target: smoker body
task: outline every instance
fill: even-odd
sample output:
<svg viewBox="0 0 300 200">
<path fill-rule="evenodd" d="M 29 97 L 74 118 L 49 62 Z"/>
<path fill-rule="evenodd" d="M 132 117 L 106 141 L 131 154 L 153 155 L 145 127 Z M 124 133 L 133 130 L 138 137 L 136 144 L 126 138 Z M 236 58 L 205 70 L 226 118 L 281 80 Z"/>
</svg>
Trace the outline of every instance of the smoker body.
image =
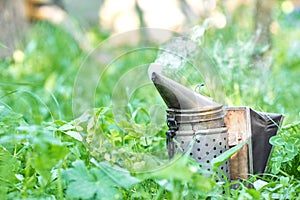
<svg viewBox="0 0 300 200">
<path fill-rule="evenodd" d="M 151 79 L 168 107 L 167 112 L 167 122 L 169 129 L 166 133 L 167 137 L 167 146 L 170 158 L 172 158 L 175 153 L 188 153 L 191 157 L 195 159 L 203 171 L 203 173 L 209 174 L 213 171 L 211 163 L 211 160 L 224 152 L 228 149 L 227 134 L 226 135 L 227 129 L 224 122 L 224 109 L 222 105 L 215 102 L 210 98 L 195 92 L 178 83 L 159 74 L 153 73 Z M 227 161 L 219 168 L 224 172 L 222 173 L 218 173 L 221 180 L 224 173 L 228 178 L 229 176 L 229 162 Z"/>
<path fill-rule="evenodd" d="M 227 150 L 228 149 L 227 134 L 226 135 L 227 129 L 224 123 L 224 109 L 222 106 L 212 107 L 203 109 L 183 110 L 173 109 L 167 108 L 167 120 L 169 128 L 167 132 L 167 146 L 170 158 L 172 158 L 175 153 L 187 153 L 199 163 L 199 166 L 203 169 L 203 173 L 211 174 L 212 169 L 211 160 Z M 225 162 L 220 168 L 227 177 L 229 177 L 229 162 Z M 224 178 L 222 173 L 217 172 L 220 178 Z"/>
</svg>

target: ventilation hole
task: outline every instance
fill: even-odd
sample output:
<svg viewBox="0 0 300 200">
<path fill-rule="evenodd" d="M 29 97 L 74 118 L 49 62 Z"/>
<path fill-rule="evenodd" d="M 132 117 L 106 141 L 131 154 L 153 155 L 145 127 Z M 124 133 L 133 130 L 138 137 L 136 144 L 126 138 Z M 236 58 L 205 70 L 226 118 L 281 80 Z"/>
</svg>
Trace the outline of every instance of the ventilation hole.
<svg viewBox="0 0 300 200">
<path fill-rule="evenodd" d="M 191 151 L 190 156 L 193 156 L 193 153 Z"/>
<path fill-rule="evenodd" d="M 208 161 L 207 159 L 206 163 L 210 163 L 209 159 Z"/>
<path fill-rule="evenodd" d="M 184 147 L 183 149 L 182 147 L 182 151 L 185 151 Z"/>
<path fill-rule="evenodd" d="M 216 150 L 218 148 L 214 147 L 213 150 Z"/>
<path fill-rule="evenodd" d="M 181 141 L 181 144 L 184 144 L 184 141 Z"/>
<path fill-rule="evenodd" d="M 213 139 L 213 143 L 214 142 L 217 140 Z"/>
<path fill-rule="evenodd" d="M 215 158 L 218 156 L 216 155 L 212 156 Z"/>
<path fill-rule="evenodd" d="M 219 145 L 222 145 L 222 142 L 219 142 Z"/>
<path fill-rule="evenodd" d="M 199 167 L 202 168 L 202 165 L 200 163 Z"/>
<path fill-rule="evenodd" d="M 212 169 L 209 168 L 206 170 L 210 171 Z"/>
<path fill-rule="evenodd" d="M 206 143 L 205 146 L 208 146 L 208 143 Z"/>
<path fill-rule="evenodd" d="M 206 155 L 209 155 L 209 152 L 206 152 Z"/>
<path fill-rule="evenodd" d="M 225 168 L 222 166 L 221 169 L 222 170 Z"/>
<path fill-rule="evenodd" d="M 197 143 L 200 143 L 200 140 L 197 140 Z"/>
<path fill-rule="evenodd" d="M 227 149 L 227 145 L 225 145 L 224 148 Z"/>
<path fill-rule="evenodd" d="M 224 137 L 224 141 L 226 141 L 226 137 Z"/>
<path fill-rule="evenodd" d="M 220 149 L 220 153 L 223 153 L 222 149 L 221 151 Z"/>
<path fill-rule="evenodd" d="M 197 151 L 200 151 L 200 148 L 197 148 Z"/>
<path fill-rule="evenodd" d="M 198 160 L 201 160 L 201 157 L 197 157 Z"/>
</svg>

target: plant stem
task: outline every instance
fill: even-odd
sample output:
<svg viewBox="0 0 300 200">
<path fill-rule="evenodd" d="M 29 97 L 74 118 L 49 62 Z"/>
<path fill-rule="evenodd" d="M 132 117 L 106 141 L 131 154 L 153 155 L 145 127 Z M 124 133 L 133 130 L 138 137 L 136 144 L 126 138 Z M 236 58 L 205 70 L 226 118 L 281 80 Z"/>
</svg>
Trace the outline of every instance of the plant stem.
<svg viewBox="0 0 300 200">
<path fill-rule="evenodd" d="M 59 166 L 57 170 L 57 187 L 58 199 L 61 200 L 63 199 L 63 193 L 62 186 L 61 171 L 61 164 L 59 164 Z"/>
</svg>

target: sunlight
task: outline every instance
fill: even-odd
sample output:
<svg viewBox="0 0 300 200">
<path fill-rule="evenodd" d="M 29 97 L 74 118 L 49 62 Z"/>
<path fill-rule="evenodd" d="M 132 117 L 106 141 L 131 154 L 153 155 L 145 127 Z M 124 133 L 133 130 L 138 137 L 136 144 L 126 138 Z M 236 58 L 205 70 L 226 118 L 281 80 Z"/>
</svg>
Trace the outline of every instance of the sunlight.
<svg viewBox="0 0 300 200">
<path fill-rule="evenodd" d="M 285 1 L 283 1 L 281 5 L 281 7 L 282 11 L 286 14 L 288 14 L 294 11 L 294 5 L 291 1 L 287 0 Z"/>
<path fill-rule="evenodd" d="M 227 22 L 226 17 L 223 13 L 219 12 L 216 12 L 212 14 L 212 16 L 213 24 L 216 28 L 221 29 L 225 27 Z"/>
</svg>

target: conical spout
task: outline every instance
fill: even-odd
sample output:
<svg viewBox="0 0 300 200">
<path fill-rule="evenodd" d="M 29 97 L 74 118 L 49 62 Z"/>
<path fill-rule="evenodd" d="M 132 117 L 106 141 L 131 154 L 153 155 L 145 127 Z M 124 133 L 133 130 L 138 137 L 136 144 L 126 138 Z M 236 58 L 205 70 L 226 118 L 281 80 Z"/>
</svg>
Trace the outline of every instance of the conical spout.
<svg viewBox="0 0 300 200">
<path fill-rule="evenodd" d="M 222 106 L 222 105 L 215 102 L 210 98 L 203 95 L 199 94 L 188 88 L 164 76 L 157 73 L 153 72 L 151 77 L 154 84 L 163 99 L 168 107 L 170 108 L 181 109 L 197 109 L 207 107 L 217 107 Z"/>
</svg>

